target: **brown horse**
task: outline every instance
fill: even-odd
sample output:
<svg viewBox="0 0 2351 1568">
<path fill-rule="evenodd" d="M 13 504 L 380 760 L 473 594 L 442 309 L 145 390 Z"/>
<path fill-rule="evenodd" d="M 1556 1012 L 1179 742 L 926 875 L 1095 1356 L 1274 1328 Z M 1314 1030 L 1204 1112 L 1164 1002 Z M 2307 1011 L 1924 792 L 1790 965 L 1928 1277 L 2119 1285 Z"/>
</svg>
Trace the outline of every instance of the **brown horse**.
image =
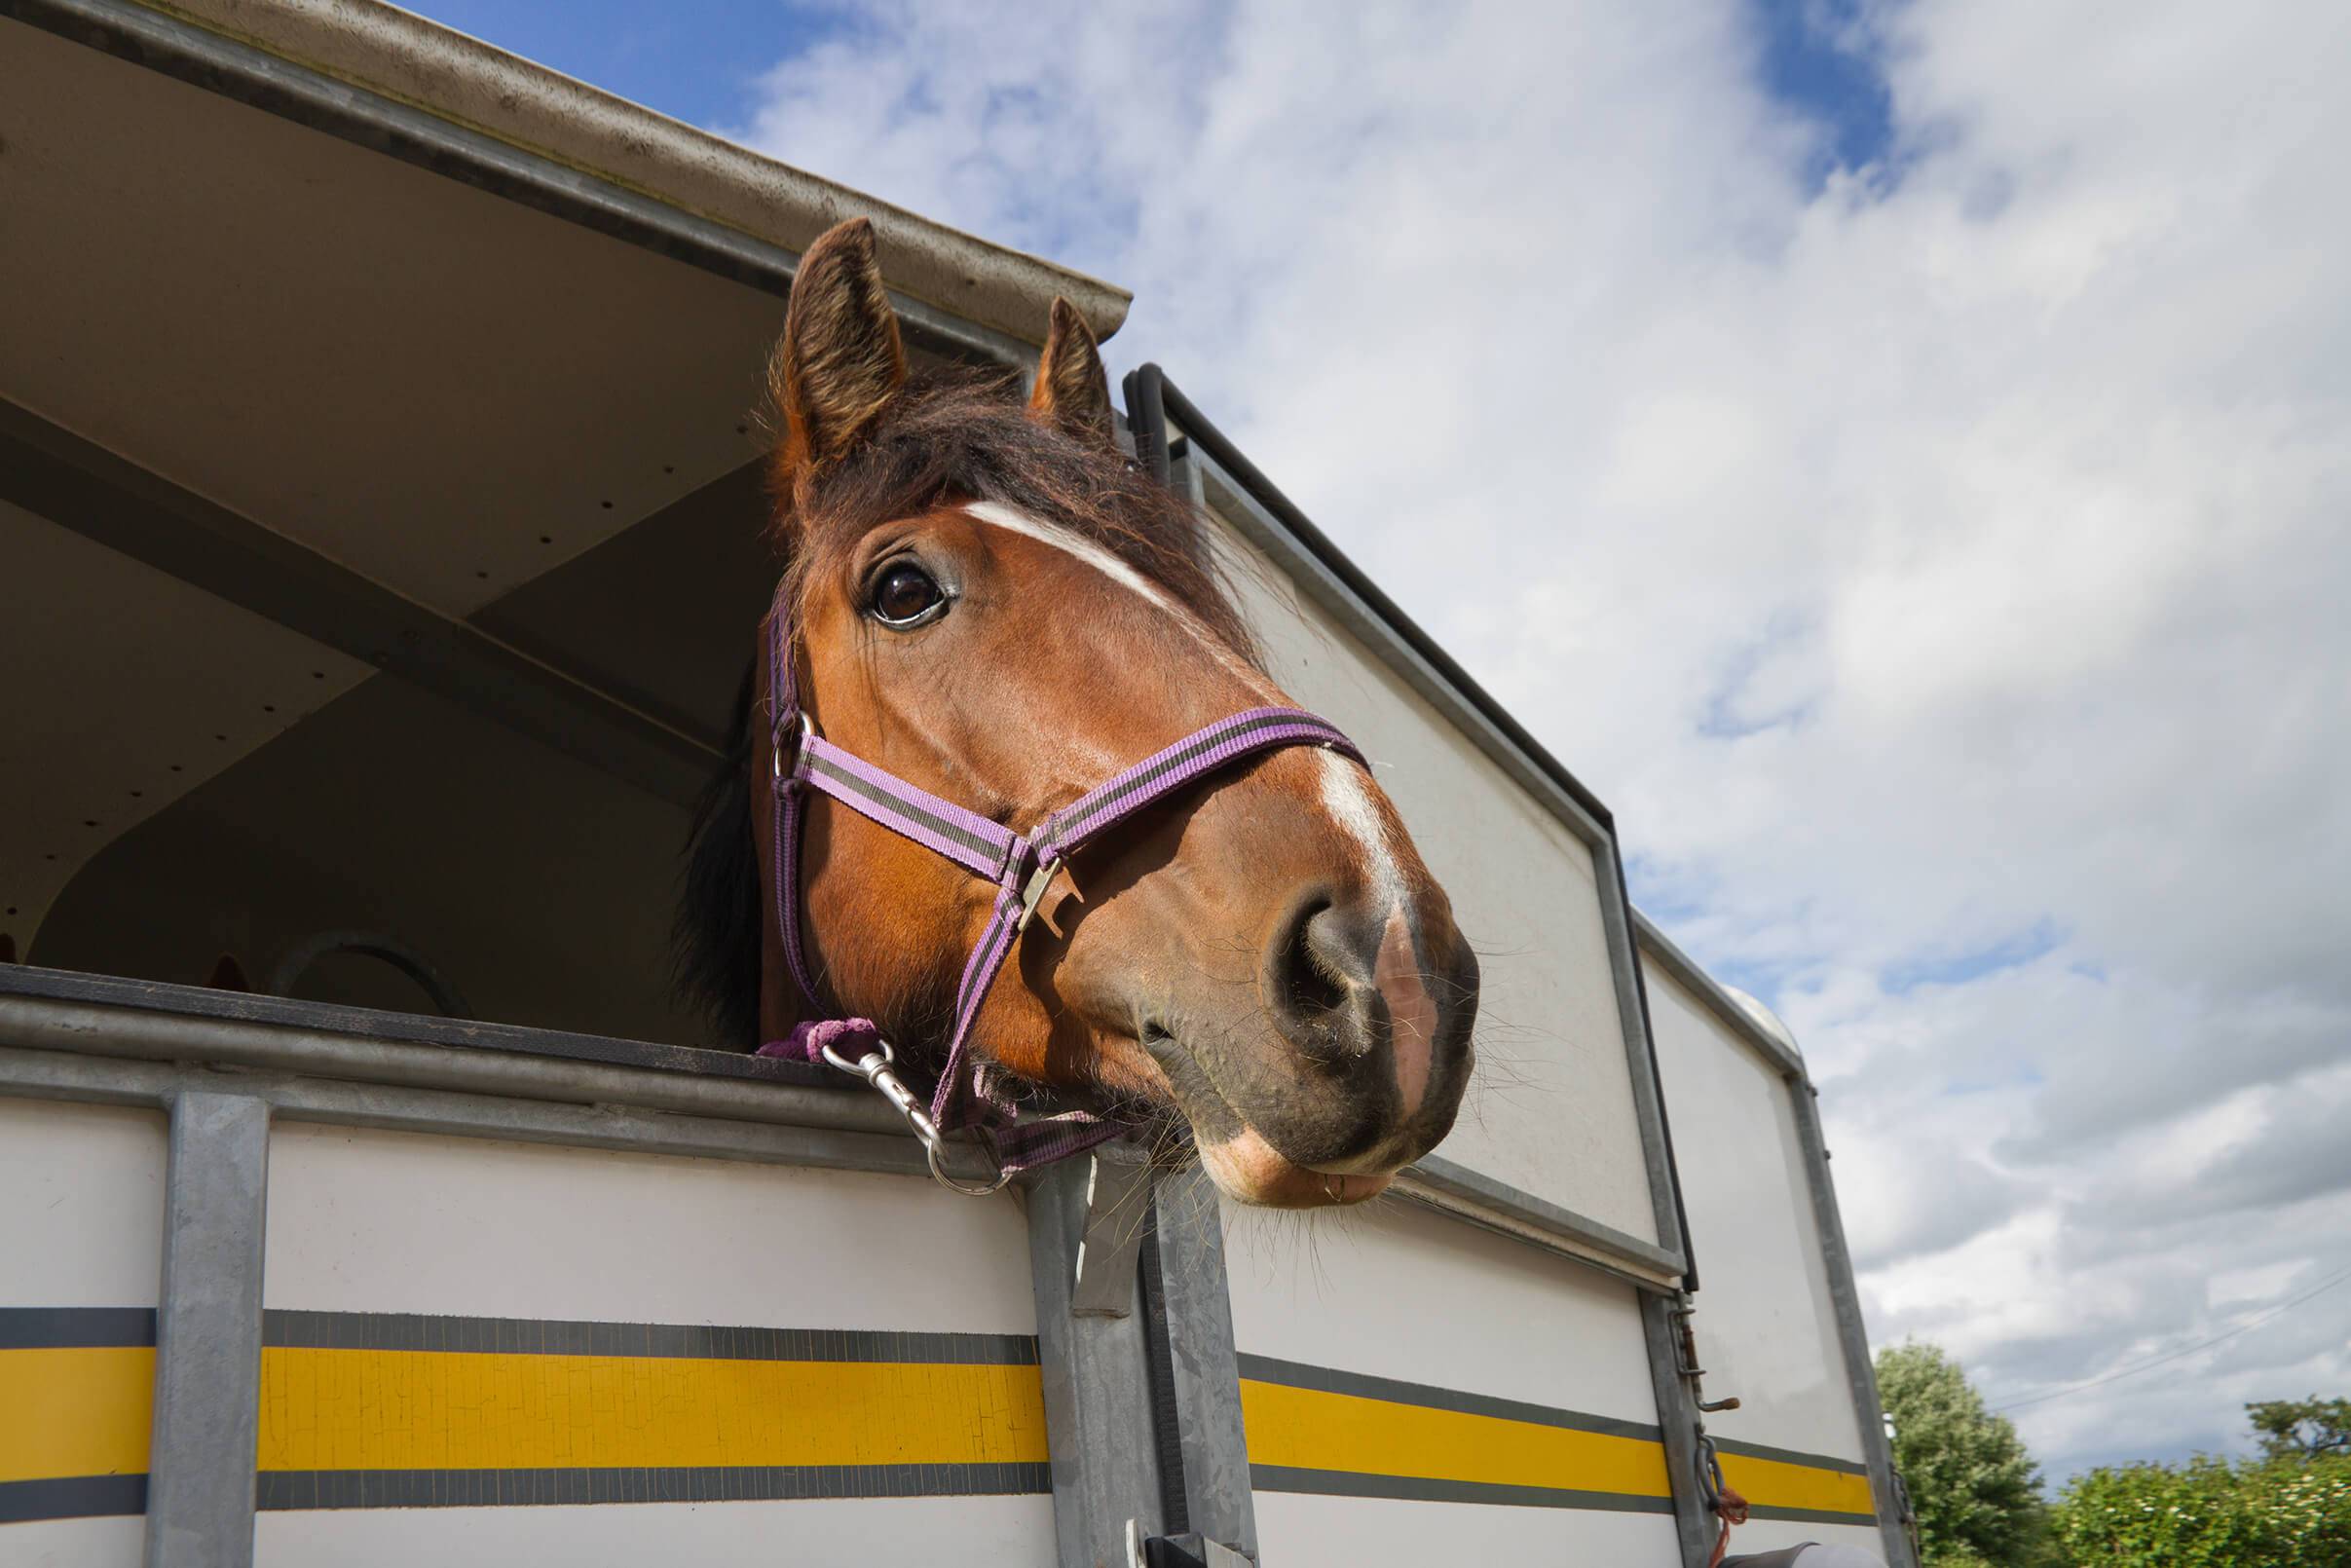
<svg viewBox="0 0 2351 1568">
<path fill-rule="evenodd" d="M 833 229 L 803 256 L 770 371 L 779 429 L 771 474 L 802 699 L 825 737 L 902 779 L 1019 832 L 1156 749 L 1239 710 L 1285 704 L 1218 579 L 1200 516 L 1120 456 L 1099 346 L 1075 310 L 1057 300 L 1033 394 L 1024 403 L 1008 381 L 912 381 L 866 222 Z M 1026 1085 L 1165 1135 L 1185 1133 L 1220 1188 L 1250 1203 L 1308 1206 L 1366 1199 L 1448 1132 L 1470 1072 L 1477 964 L 1395 810 L 1363 765 L 1332 749 L 1300 747 L 1258 754 L 1152 807 L 1071 859 L 1072 896 L 1024 934 L 978 1018 L 974 1049 Z M 809 809 L 798 881 L 802 947 L 828 1008 L 874 1018 L 916 1068 L 951 1015 L 959 970 L 989 919 L 995 889 L 911 840 L 828 801 Z M 734 751 L 699 817 L 681 926 L 681 975 L 742 1043 L 782 1037 L 804 1014 L 761 880 L 771 847 L 764 673 L 745 686 Z"/>
</svg>

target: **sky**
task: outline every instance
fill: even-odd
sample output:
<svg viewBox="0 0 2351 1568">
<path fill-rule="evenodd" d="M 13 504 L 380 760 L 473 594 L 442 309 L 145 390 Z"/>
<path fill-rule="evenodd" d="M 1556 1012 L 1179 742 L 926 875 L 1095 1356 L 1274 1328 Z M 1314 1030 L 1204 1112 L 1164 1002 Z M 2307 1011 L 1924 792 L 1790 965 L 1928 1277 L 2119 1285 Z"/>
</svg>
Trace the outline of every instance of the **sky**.
<svg viewBox="0 0 2351 1568">
<path fill-rule="evenodd" d="M 2351 141 L 2351 14 L 2323 3 L 1670 0 L 1670 4 L 955 5 L 423 1 L 429 15 L 813 171 L 1136 290 L 1112 372 L 1155 357 L 1347 550 L 1615 808 L 1639 903 L 1717 974 L 1761 995 L 1792 1025 L 1817 1082 L 1872 1336 L 1940 1341 L 2019 1426 L 2052 1477 L 2113 1459 L 2245 1451 L 2244 1401 L 2351 1390 L 2351 219 L 2337 156 Z"/>
</svg>

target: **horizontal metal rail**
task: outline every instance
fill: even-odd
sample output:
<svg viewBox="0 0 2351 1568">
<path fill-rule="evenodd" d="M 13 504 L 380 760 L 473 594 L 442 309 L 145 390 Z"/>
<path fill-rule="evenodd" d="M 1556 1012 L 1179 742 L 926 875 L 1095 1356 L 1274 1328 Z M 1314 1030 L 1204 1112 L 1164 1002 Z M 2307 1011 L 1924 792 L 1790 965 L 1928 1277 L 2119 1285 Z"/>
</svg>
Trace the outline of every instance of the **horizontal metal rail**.
<svg viewBox="0 0 2351 1568">
<path fill-rule="evenodd" d="M 0 1095 L 131 1105 L 165 1105 L 183 1093 L 235 1094 L 266 1101 L 276 1119 L 575 1147 L 909 1176 L 927 1175 L 923 1147 L 903 1130 L 858 1131 L 816 1125 L 743 1121 L 604 1104 L 519 1101 L 504 1097 L 166 1062 L 117 1059 L 0 1046 Z M 957 1174 L 976 1178 L 983 1172 L 976 1154 L 968 1170 L 955 1166 Z"/>
<path fill-rule="evenodd" d="M 463 1046 L 445 1046 L 47 997 L 0 994 L 0 1047 L 80 1057 L 188 1064 L 360 1083 L 378 1087 L 449 1091 L 533 1101 L 705 1116 L 721 1120 L 890 1135 L 905 1134 L 905 1123 L 884 1101 L 861 1089 L 835 1090 L 674 1072 Z"/>
<path fill-rule="evenodd" d="M 1684 1261 L 1678 1254 L 1440 1157 L 1427 1156 L 1399 1174 L 1394 1190 L 1418 1205 L 1601 1269 L 1650 1291 L 1670 1291 L 1680 1283 Z"/>
<path fill-rule="evenodd" d="M 282 1117 L 728 1158 L 789 1160 L 792 1148 L 806 1147 L 812 1164 L 919 1172 L 921 1152 L 888 1105 L 861 1091 L 733 1075 L 775 1065 L 726 1053 L 436 1020 L 11 966 L 0 970 L 0 1086 L 44 1096 L 152 1104 L 184 1088 L 233 1081 L 271 1101 Z M 1426 1207 L 1608 1270 L 1648 1288 L 1668 1288 L 1680 1269 L 1674 1253 L 1440 1158 L 1429 1157 L 1399 1178 L 1399 1194 Z M 765 1128 L 850 1135 L 846 1144 L 777 1137 Z M 452 1035 L 449 1041 L 397 1037 L 392 1031 Z M 229 1008 L 265 1017 L 225 1017 L 199 1009 Z M 586 1051 L 643 1062 L 581 1059 Z"/>
</svg>

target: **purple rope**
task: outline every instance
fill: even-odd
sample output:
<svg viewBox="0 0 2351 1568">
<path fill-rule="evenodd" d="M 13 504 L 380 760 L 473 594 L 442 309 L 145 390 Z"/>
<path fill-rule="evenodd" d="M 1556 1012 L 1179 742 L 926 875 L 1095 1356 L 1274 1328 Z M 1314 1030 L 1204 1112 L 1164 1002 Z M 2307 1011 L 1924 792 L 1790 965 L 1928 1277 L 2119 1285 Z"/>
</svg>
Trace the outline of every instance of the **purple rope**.
<svg viewBox="0 0 2351 1568">
<path fill-rule="evenodd" d="M 881 1040 L 880 1030 L 871 1020 L 859 1018 L 802 1021 L 794 1027 L 786 1040 L 764 1043 L 755 1054 L 760 1057 L 816 1064 L 824 1063 L 823 1051 L 830 1045 L 843 1059 L 855 1062 Z"/>
</svg>

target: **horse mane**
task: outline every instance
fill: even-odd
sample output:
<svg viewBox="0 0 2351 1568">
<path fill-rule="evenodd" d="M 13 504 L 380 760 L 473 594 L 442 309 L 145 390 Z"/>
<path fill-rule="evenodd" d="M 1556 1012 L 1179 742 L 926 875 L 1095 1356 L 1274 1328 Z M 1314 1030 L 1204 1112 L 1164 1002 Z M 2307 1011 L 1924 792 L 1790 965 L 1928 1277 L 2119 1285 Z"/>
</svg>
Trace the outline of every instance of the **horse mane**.
<svg viewBox="0 0 2351 1568">
<path fill-rule="evenodd" d="M 722 762 L 703 788 L 692 817 L 672 930 L 671 984 L 674 993 L 704 1017 L 716 1032 L 715 1047 L 746 1051 L 756 1048 L 762 957 L 761 873 L 752 832 L 751 796 L 752 713 L 757 658 L 746 666 L 731 712 Z"/>
<path fill-rule="evenodd" d="M 1244 658 L 1256 663 L 1258 652 L 1225 585 L 1203 519 L 1190 504 L 1115 452 L 1089 444 L 1028 414 L 1009 377 L 960 372 L 917 380 L 891 400 L 862 444 L 802 482 L 797 505 L 780 484 L 777 533 L 791 544 L 783 581 L 795 606 L 873 528 L 951 503 L 994 502 L 1069 530 L 1106 549 L 1182 605 Z M 721 766 L 705 787 L 693 816 L 672 940 L 672 987 L 712 1024 L 724 1048 L 756 1047 L 762 960 L 761 878 L 751 825 L 751 764 L 756 655 L 738 690 Z"/>
</svg>

